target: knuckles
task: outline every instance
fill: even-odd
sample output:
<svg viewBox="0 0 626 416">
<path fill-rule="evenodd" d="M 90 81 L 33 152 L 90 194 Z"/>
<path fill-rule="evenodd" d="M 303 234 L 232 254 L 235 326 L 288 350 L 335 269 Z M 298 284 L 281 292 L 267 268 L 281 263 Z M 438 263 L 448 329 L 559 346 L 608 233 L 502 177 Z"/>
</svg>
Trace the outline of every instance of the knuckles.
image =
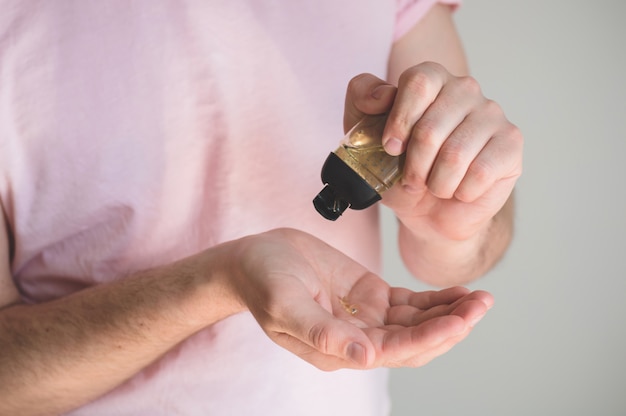
<svg viewBox="0 0 626 416">
<path fill-rule="evenodd" d="M 466 147 L 463 142 L 458 140 L 454 141 L 448 140 L 443 146 L 439 152 L 438 157 L 438 162 L 445 166 L 449 168 L 454 168 L 462 165 L 466 158 L 464 156 Z"/>
<path fill-rule="evenodd" d="M 435 87 L 433 80 L 427 73 L 420 71 L 406 71 L 400 76 L 399 83 L 403 88 L 418 97 L 427 97 L 433 95 Z"/>
<path fill-rule="evenodd" d="M 419 97 L 433 97 L 437 95 L 442 85 L 442 79 L 446 78 L 448 73 L 446 69 L 440 64 L 432 62 L 425 62 L 412 67 L 404 71 L 399 78 L 398 84 L 404 89 Z"/>
<path fill-rule="evenodd" d="M 504 130 L 504 134 L 506 135 L 507 139 L 515 149 L 521 153 L 523 149 L 524 143 L 524 139 L 523 134 L 519 127 L 509 122 Z"/>
<path fill-rule="evenodd" d="M 405 70 L 399 77 L 399 85 L 417 96 L 424 97 L 433 97 L 437 95 L 444 84 L 449 84 L 463 91 L 467 94 L 476 95 L 482 95 L 482 90 L 479 82 L 473 76 L 454 76 L 448 72 L 446 68 L 439 64 L 434 62 L 425 62 Z"/>
<path fill-rule="evenodd" d="M 427 115 L 425 115 L 417 121 L 416 125 L 413 129 L 412 135 L 412 139 L 419 143 L 419 147 L 422 148 L 431 149 L 435 147 L 439 147 L 440 143 L 439 135 L 438 131 L 439 127 L 439 123 Z"/>
<path fill-rule="evenodd" d="M 494 119 L 500 118 L 504 119 L 505 118 L 503 109 L 497 102 L 491 99 L 485 99 L 484 103 L 482 104 L 481 111 L 486 115 L 491 118 L 496 118 Z"/>
<path fill-rule="evenodd" d="M 307 336 L 307 340 L 319 351 L 325 354 L 328 352 L 328 341 L 330 338 L 328 327 L 322 324 L 315 324 L 309 328 Z"/>
<path fill-rule="evenodd" d="M 481 184 L 493 182 L 495 179 L 495 169 L 490 159 L 481 158 L 473 161 L 470 165 L 468 169 L 468 174 L 477 182 Z"/>
<path fill-rule="evenodd" d="M 431 192 L 447 198 L 455 197 L 463 202 L 471 202 L 479 197 L 477 190 L 484 189 L 499 179 L 503 175 L 508 178 L 521 175 L 524 139 L 521 131 L 517 126 L 509 122 L 501 106 L 495 101 L 484 97 L 479 82 L 472 76 L 452 76 L 442 65 L 432 62 L 425 62 L 405 70 L 400 76 L 397 89 L 409 92 L 406 96 L 420 98 L 431 103 L 437 100 L 445 85 L 457 94 L 475 97 L 471 108 L 465 118 L 469 123 L 464 125 L 466 131 L 463 138 L 452 140 L 441 137 L 441 121 L 427 110 L 415 121 L 410 112 L 410 107 L 405 106 L 392 111 L 388 124 L 395 126 L 395 130 L 401 132 L 396 136 L 406 142 L 406 163 L 404 168 L 402 184 L 414 188 L 422 188 L 430 175 L 420 164 L 430 163 L 414 151 L 419 148 L 421 154 L 427 154 L 448 170 L 463 169 L 471 180 L 472 186 L 462 186 L 463 180 L 455 190 L 443 185 Z M 481 134 L 492 135 L 490 140 L 497 136 L 498 141 L 500 160 L 468 159 L 468 140 L 474 140 Z M 354 98 L 363 97 L 368 82 L 370 87 L 377 78 L 369 74 L 360 74 L 352 79 L 348 86 L 348 91 Z"/>
<path fill-rule="evenodd" d="M 456 83 L 457 87 L 461 89 L 467 93 L 474 95 L 482 95 L 481 87 L 478 81 L 474 77 L 470 76 L 462 76 L 460 77 L 456 77 L 454 82 Z"/>
</svg>

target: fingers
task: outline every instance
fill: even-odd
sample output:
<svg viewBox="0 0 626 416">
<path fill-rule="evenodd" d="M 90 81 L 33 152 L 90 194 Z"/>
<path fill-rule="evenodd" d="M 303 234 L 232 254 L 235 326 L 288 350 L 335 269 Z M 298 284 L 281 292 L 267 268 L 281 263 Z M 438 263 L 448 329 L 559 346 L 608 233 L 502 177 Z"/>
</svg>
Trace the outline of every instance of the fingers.
<svg viewBox="0 0 626 416">
<path fill-rule="evenodd" d="M 344 130 L 346 132 L 367 114 L 381 114 L 387 112 L 391 107 L 394 101 L 396 93 L 396 87 L 370 74 L 362 74 L 355 77 L 349 82 L 346 95 L 344 114 Z"/>
<path fill-rule="evenodd" d="M 465 338 L 493 304 L 493 298 L 488 292 L 476 291 L 463 295 L 463 288 L 453 288 L 444 290 L 410 294 L 402 293 L 398 294 L 397 299 L 403 297 L 407 303 L 394 305 L 389 310 L 387 326 L 368 333 L 377 348 L 377 362 L 385 362 L 385 365 L 394 367 L 405 366 L 417 367 L 427 363 L 436 357 L 443 354 Z M 413 305 L 429 307 L 425 311 Z"/>
<path fill-rule="evenodd" d="M 382 139 L 383 145 L 388 153 L 392 155 L 399 155 L 405 150 L 415 126 L 436 99 L 449 78 L 448 72 L 438 64 L 426 63 L 411 68 L 404 72 L 400 77 L 395 101 L 389 115 L 388 121 Z"/>
<path fill-rule="evenodd" d="M 417 326 L 426 321 L 439 317 L 449 315 L 455 315 L 464 319 L 469 326 L 473 326 L 486 312 L 494 304 L 492 295 L 484 291 L 469 292 L 466 288 L 456 287 L 445 290 L 396 295 L 392 305 L 388 311 L 385 323 L 389 325 Z"/>
<path fill-rule="evenodd" d="M 415 292 L 405 288 L 392 288 L 390 292 L 390 306 L 407 305 L 424 310 L 443 304 L 447 305 L 452 303 L 471 292 L 470 290 L 463 287 L 457 286 L 437 291 L 434 290 L 430 291 Z"/>
<path fill-rule="evenodd" d="M 300 299 L 296 302 L 287 302 L 280 307 L 280 311 L 273 312 L 274 319 L 272 323 L 260 323 L 275 342 L 316 366 L 324 370 L 332 370 L 345 367 L 356 368 L 365 368 L 371 365 L 374 358 L 373 346 L 370 341 L 360 329 L 351 323 L 335 317 L 309 297 Z"/>
<path fill-rule="evenodd" d="M 425 179 L 430 190 L 437 197 L 447 199 L 452 198 L 464 177 L 473 172 L 468 172 L 469 167 L 485 147 L 499 127 L 499 121 L 496 114 L 491 115 L 490 112 L 496 113 L 501 110 L 492 101 L 480 104 L 472 103 L 476 106 L 465 108 L 457 114 L 458 123 L 448 126 L 448 131 L 434 131 L 434 129 L 422 128 L 424 123 L 416 127 L 415 139 L 411 144 L 409 152 L 413 156 L 410 168 L 414 176 Z M 439 112 L 433 116 L 430 110 L 428 122 L 434 125 L 441 124 L 440 119 L 446 119 L 445 115 Z M 494 173 L 492 169 L 484 173 Z M 483 153 L 481 160 L 486 160 Z M 492 105 L 498 108 L 490 109 Z"/>
<path fill-rule="evenodd" d="M 473 328 L 485 315 L 490 307 L 482 301 L 477 299 L 467 299 L 460 303 L 450 314 L 461 317 L 465 321 L 469 327 Z"/>
<path fill-rule="evenodd" d="M 288 334 L 279 333 L 271 337 L 277 344 L 323 371 L 333 371 L 346 368 L 355 369 L 360 369 L 371 368 L 372 364 L 368 363 L 364 358 L 358 358 L 364 356 L 363 350 L 360 344 L 352 344 L 349 346 L 345 357 L 336 356 L 325 354 L 315 348 Z M 374 353 L 370 355 L 374 358 Z"/>
<path fill-rule="evenodd" d="M 368 334 L 376 347 L 376 359 L 375 366 L 399 367 L 404 366 L 422 366 L 437 356 L 448 350 L 466 336 L 470 329 L 462 318 L 452 315 L 447 315 L 430 320 L 418 326 L 412 327 L 391 326 L 384 329 L 380 328 L 369 330 Z"/>
<path fill-rule="evenodd" d="M 360 329 L 352 323 L 335 317 L 313 300 L 294 302 L 288 307 L 292 312 L 277 314 L 285 318 L 278 325 L 262 325 L 275 342 L 319 368 L 328 371 L 343 368 L 372 368 L 382 366 L 419 366 L 444 353 L 467 336 L 474 326 L 484 315 L 494 301 L 488 292 L 476 291 L 468 293 L 467 289 L 456 287 L 439 291 L 416 293 L 403 289 L 393 289 L 391 297 L 396 304 L 390 307 L 386 325 Z"/>
<path fill-rule="evenodd" d="M 413 338 L 418 339 L 424 338 L 424 334 L 433 339 L 428 348 L 423 348 L 420 350 L 416 350 L 412 353 L 405 353 L 404 359 L 398 362 L 396 366 L 407 367 L 419 367 L 424 365 L 447 352 L 467 337 L 473 328 L 466 325 L 462 330 L 452 331 L 448 331 L 446 336 L 441 336 L 441 323 L 437 321 L 433 321 L 424 331 L 421 327 L 420 331 L 413 329 Z M 440 317 L 438 321 L 444 321 Z"/>
<path fill-rule="evenodd" d="M 521 173 L 522 136 L 519 130 L 507 120 L 498 104 L 484 97 L 476 80 L 470 77 L 454 77 L 440 65 L 433 63 L 423 63 L 407 70 L 400 77 L 397 91 L 382 138 L 386 151 L 394 156 L 406 152 L 402 184 L 406 191 L 416 193 L 426 188 L 436 197 L 442 199 L 456 198 L 464 202 L 473 202 L 485 193 L 499 180 L 506 178 L 517 178 Z"/>
<path fill-rule="evenodd" d="M 469 166 L 465 169 L 465 163 L 461 164 L 459 170 L 466 169 L 466 174 L 453 192 L 453 185 L 443 191 L 448 195 L 453 193 L 456 198 L 464 202 L 472 202 L 488 192 L 498 181 L 506 180 L 511 183 L 508 190 L 512 190 L 515 181 L 522 173 L 522 162 L 521 157 L 523 145 L 523 140 L 520 130 L 511 125 L 504 131 L 496 132 L 485 147 L 469 162 Z"/>
</svg>

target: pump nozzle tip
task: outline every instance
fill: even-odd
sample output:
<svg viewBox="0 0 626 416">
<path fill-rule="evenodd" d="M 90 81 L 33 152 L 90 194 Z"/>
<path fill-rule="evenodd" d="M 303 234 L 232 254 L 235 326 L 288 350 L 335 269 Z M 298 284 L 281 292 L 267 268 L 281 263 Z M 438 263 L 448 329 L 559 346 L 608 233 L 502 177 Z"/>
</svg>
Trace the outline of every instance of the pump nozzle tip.
<svg viewBox="0 0 626 416">
<path fill-rule="evenodd" d="M 334 221 L 339 218 L 342 214 L 349 206 L 348 202 L 338 197 L 330 185 L 326 185 L 313 200 L 313 203 L 318 213 L 328 220 Z"/>
</svg>

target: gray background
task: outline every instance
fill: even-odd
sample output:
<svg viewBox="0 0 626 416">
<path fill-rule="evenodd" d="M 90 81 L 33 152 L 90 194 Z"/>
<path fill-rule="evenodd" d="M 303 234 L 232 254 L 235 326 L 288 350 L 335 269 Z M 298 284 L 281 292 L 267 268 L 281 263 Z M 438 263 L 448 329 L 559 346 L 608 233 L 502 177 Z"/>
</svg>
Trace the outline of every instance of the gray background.
<svg viewBox="0 0 626 416">
<path fill-rule="evenodd" d="M 517 229 L 513 244 L 503 261 L 490 273 L 470 286 L 492 291 L 497 303 L 466 341 L 422 368 L 392 370 L 391 389 L 395 415 L 626 415 L 626 173 L 626 1 L 466 0 L 455 16 L 475 78 L 479 80 L 486 95 L 502 104 L 510 120 L 521 128 L 525 136 L 525 169 L 517 189 Z M 395 220 L 384 210 L 383 228 L 386 242 L 385 275 L 391 283 L 421 290 L 430 289 L 409 276 L 394 251 Z"/>
</svg>

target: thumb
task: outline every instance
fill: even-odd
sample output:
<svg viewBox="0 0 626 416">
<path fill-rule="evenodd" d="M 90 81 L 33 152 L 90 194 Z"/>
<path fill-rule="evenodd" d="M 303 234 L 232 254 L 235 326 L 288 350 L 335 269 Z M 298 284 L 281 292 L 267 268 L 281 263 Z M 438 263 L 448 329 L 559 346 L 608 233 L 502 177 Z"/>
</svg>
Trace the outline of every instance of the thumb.
<svg viewBox="0 0 626 416">
<path fill-rule="evenodd" d="M 367 114 L 381 114 L 389 111 L 394 101 L 397 89 L 396 87 L 371 74 L 365 73 L 357 76 L 351 79 L 348 85 L 345 99 L 344 114 L 344 131 L 346 132 Z"/>
<path fill-rule="evenodd" d="M 285 332 L 292 337 L 297 339 L 323 355 L 336 357 L 351 362 L 358 367 L 366 367 L 373 362 L 375 353 L 373 345 L 365 333 L 354 324 L 342 319 L 337 318 L 312 299 L 298 303 L 291 314 L 287 318 Z"/>
</svg>

